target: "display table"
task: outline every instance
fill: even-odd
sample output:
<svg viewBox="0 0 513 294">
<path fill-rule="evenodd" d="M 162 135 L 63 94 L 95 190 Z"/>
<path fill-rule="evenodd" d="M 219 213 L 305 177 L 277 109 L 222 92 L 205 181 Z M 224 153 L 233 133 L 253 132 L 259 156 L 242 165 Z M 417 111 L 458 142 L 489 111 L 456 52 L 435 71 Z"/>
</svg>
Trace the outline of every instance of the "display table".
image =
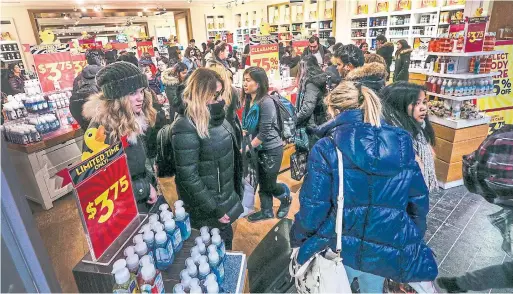
<svg viewBox="0 0 513 294">
<path fill-rule="evenodd" d="M 88 263 L 81 261 L 74 267 L 73 273 L 79 292 L 84 293 L 112 293 L 112 289 L 115 284 L 114 276 L 111 272 L 113 262 L 124 257 L 123 253 L 124 249 L 132 244 L 132 239 L 134 234 L 128 234 L 128 242 L 124 244 L 110 264 L 105 266 Z M 245 253 L 233 252 L 227 252 L 226 258 L 224 262 L 225 268 L 225 279 L 221 287 L 225 293 L 242 293 L 244 288 L 245 280 L 247 259 Z M 194 239 L 200 235 L 199 231 L 193 229 L 192 233 L 189 239 L 184 242 L 181 250 L 175 254 L 175 258 L 173 263 L 168 270 L 162 272 L 165 291 L 168 293 L 172 293 L 174 285 L 180 282 L 180 273 L 185 267 L 185 261 L 190 255 L 190 250 L 195 244 Z M 90 254 L 88 253 L 81 259 L 85 259 Z M 148 217 L 143 223 L 148 222 Z M 158 206 L 157 204 L 152 211 Z"/>
<path fill-rule="evenodd" d="M 42 141 L 32 144 L 22 145 L 7 143 L 7 151 L 12 161 L 16 168 L 16 172 L 19 178 L 23 180 L 25 196 L 31 200 L 40 204 L 47 210 L 53 207 L 52 202 L 72 191 L 72 185 L 67 185 L 61 188 L 62 180 L 56 173 L 65 168 L 79 162 L 82 152 L 83 130 L 69 127 L 60 129 L 44 136 Z"/>
</svg>

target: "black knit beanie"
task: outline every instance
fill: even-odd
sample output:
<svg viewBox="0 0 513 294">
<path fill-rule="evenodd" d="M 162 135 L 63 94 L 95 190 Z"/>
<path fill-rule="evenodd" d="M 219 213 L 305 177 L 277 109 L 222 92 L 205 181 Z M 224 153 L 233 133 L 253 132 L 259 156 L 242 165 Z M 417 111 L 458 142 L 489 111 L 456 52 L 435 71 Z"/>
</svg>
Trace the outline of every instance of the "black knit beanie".
<svg viewBox="0 0 513 294">
<path fill-rule="evenodd" d="M 138 67 L 128 62 L 120 61 L 108 65 L 100 70 L 96 76 L 96 81 L 97 85 L 102 91 L 105 98 L 110 100 L 119 99 L 132 93 L 138 89 L 148 87 L 148 81 L 146 75 L 144 75 Z"/>
</svg>

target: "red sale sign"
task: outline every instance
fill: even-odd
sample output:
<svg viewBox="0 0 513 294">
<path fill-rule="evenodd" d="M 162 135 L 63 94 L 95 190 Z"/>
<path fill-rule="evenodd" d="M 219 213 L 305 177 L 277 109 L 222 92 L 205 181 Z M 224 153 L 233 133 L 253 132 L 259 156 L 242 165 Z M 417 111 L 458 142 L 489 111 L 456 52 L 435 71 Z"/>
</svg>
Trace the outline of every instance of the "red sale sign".
<svg viewBox="0 0 513 294">
<path fill-rule="evenodd" d="M 137 42 L 137 52 L 139 57 L 143 57 L 141 56 L 145 53 L 149 53 L 151 57 L 155 56 L 154 48 L 153 46 L 153 42 L 151 41 L 146 41 L 142 42 Z"/>
<path fill-rule="evenodd" d="M 297 56 L 301 56 L 305 48 L 308 47 L 309 43 L 308 40 L 303 40 L 301 41 L 293 41 L 292 44 L 293 48 L 295 51 Z"/>
<path fill-rule="evenodd" d="M 251 65 L 254 66 L 263 68 L 267 72 L 273 69 L 278 71 L 279 65 L 279 61 L 278 44 L 264 44 L 262 45 L 254 45 L 250 46 L 250 51 Z"/>
<path fill-rule="evenodd" d="M 94 49 L 102 49 L 102 42 L 100 41 L 96 41 L 93 39 L 82 39 L 78 41 L 80 46 L 83 50 Z"/>
<path fill-rule="evenodd" d="M 36 69 L 42 88 L 43 92 L 47 92 L 56 90 L 55 86 L 55 82 L 59 83 L 61 89 L 73 87 L 73 82 L 76 75 L 76 69 L 81 69 L 73 63 L 70 52 L 56 52 L 58 53 L 40 54 L 33 55 Z"/>
<path fill-rule="evenodd" d="M 78 208 L 86 233 L 93 261 L 99 259 L 121 234 L 125 229 L 138 215 L 137 207 L 133 193 L 131 179 L 126 157 L 123 151 L 122 143 L 111 146 L 98 154 L 67 170 L 75 188 Z"/>
<path fill-rule="evenodd" d="M 488 22 L 486 17 L 478 17 L 476 18 L 470 18 L 468 22 L 465 38 L 464 52 L 473 52 L 482 51 L 484 43 L 484 37 Z"/>
<path fill-rule="evenodd" d="M 73 54 L 71 55 L 71 59 L 73 64 L 75 73 L 75 77 L 82 72 L 83 68 L 87 65 L 87 63 L 84 52 L 79 54 Z"/>
</svg>

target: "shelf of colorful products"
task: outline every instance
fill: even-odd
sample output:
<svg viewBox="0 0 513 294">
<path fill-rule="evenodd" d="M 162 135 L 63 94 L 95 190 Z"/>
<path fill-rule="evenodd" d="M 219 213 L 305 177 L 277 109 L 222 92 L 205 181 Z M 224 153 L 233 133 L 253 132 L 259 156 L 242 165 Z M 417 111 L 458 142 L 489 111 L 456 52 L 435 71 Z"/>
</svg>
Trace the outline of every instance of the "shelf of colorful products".
<svg viewBox="0 0 513 294">
<path fill-rule="evenodd" d="M 4 62 L 11 62 L 22 61 L 21 52 L 19 47 L 17 41 L 0 41 L 0 59 Z"/>
<path fill-rule="evenodd" d="M 175 257 L 181 250 L 185 250 L 184 242 L 191 237 L 190 219 L 183 207 L 183 201 L 175 201 L 175 216 L 169 209 L 169 205 L 165 203 L 159 206 L 159 214 L 150 214 L 148 223 L 144 224 L 133 238 L 133 245 L 126 247 L 123 251 L 126 258 L 122 258 L 113 263 L 112 270 L 116 282 L 113 291 L 117 293 L 126 291 L 131 292 L 135 289 L 139 289 L 143 293 L 186 293 L 185 291 L 192 293 L 221 293 L 225 290 L 231 291 L 234 289 L 223 289 L 225 277 L 225 268 L 226 251 L 224 242 L 220 236 L 220 229 L 205 227 L 200 228 L 200 235 L 194 239 L 195 246 L 191 248 L 189 257 L 181 268 L 179 276 L 179 282 L 173 285 L 173 289 L 164 289 L 165 284 L 163 275 L 167 274 L 175 261 Z"/>
<path fill-rule="evenodd" d="M 45 93 L 42 93 L 38 80 L 27 80 L 25 83 L 25 93 L 21 93 L 13 96 L 8 96 L 8 102 L 4 104 L 3 114 L 5 121 L 3 126 L 6 139 L 10 142 L 16 144 L 25 145 L 38 142 L 50 137 L 62 128 L 68 127 L 75 123 L 75 122 L 69 110 L 69 99 L 71 96 L 71 89 L 67 89 Z"/>
</svg>

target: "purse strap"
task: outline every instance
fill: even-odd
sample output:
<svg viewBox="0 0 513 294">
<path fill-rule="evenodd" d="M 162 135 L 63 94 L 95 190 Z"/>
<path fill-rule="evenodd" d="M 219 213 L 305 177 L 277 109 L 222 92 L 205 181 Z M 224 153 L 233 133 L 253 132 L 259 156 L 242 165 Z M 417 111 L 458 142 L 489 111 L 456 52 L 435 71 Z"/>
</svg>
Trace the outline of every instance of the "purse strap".
<svg viewBox="0 0 513 294">
<path fill-rule="evenodd" d="M 338 169 L 339 179 L 339 183 L 337 201 L 336 229 L 336 236 L 337 240 L 336 245 L 336 252 L 339 256 L 342 249 L 342 232 L 343 218 L 344 196 L 344 176 L 343 161 L 343 157 L 342 153 L 338 147 L 334 144 L 337 154 Z"/>
</svg>

